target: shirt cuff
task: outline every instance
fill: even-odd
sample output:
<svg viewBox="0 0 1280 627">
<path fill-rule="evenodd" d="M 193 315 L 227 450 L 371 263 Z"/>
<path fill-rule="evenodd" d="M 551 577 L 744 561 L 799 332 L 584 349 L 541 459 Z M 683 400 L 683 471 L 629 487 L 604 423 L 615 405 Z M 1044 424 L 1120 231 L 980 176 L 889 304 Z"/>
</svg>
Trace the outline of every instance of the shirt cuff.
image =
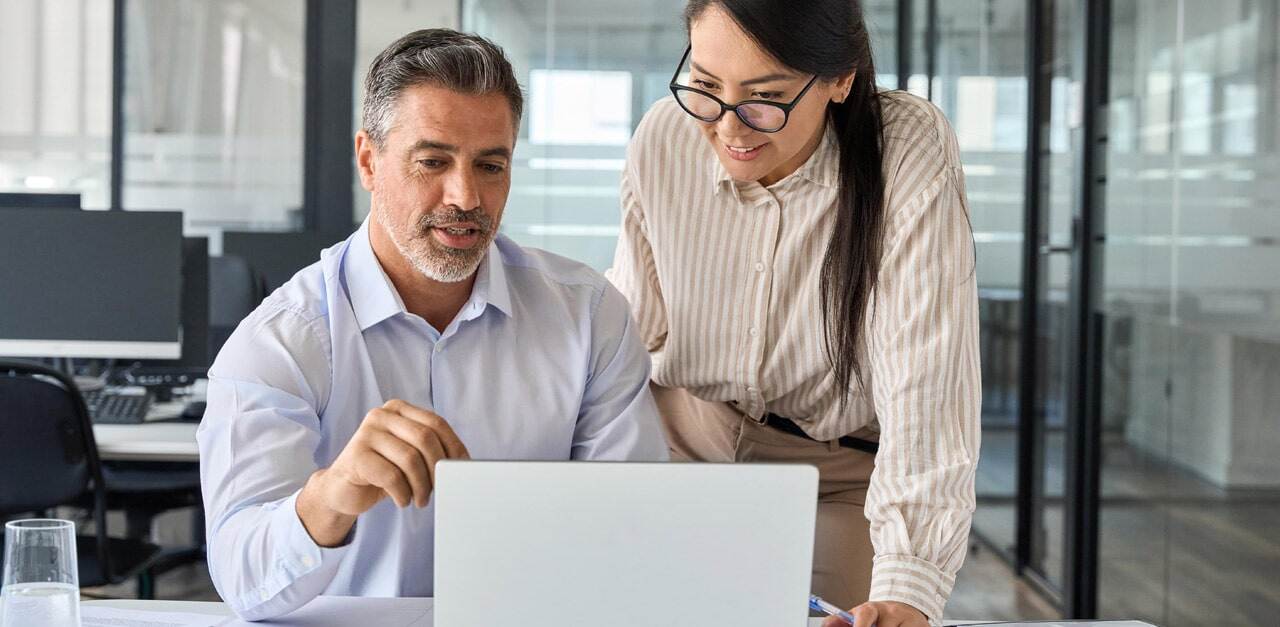
<svg viewBox="0 0 1280 627">
<path fill-rule="evenodd" d="M 355 531 L 354 527 L 341 546 L 330 548 L 318 545 L 306 530 L 296 510 L 296 503 L 300 490 L 279 503 L 272 515 L 273 521 L 271 527 L 273 536 L 271 546 L 275 548 L 275 562 L 266 586 L 260 590 L 261 601 L 265 601 L 278 595 L 281 591 L 295 586 L 304 580 L 327 583 L 332 577 L 350 546 L 350 541 Z"/>
<path fill-rule="evenodd" d="M 943 609 L 954 585 L 954 576 L 946 574 L 931 562 L 909 555 L 885 555 L 876 557 L 873 563 L 872 578 L 869 601 L 891 601 L 905 603 L 923 612 L 932 624 L 941 625 Z"/>
</svg>

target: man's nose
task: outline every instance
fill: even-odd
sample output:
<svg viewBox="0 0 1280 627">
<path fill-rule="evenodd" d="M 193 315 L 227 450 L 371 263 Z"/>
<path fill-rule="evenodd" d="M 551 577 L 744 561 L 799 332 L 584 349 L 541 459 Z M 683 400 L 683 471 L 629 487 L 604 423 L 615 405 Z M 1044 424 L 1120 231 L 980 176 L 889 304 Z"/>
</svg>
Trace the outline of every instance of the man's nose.
<svg viewBox="0 0 1280 627">
<path fill-rule="evenodd" d="M 479 189 L 474 173 L 468 168 L 459 168 L 448 175 L 445 185 L 443 204 L 455 206 L 463 210 L 471 210 L 480 207 Z"/>
</svg>

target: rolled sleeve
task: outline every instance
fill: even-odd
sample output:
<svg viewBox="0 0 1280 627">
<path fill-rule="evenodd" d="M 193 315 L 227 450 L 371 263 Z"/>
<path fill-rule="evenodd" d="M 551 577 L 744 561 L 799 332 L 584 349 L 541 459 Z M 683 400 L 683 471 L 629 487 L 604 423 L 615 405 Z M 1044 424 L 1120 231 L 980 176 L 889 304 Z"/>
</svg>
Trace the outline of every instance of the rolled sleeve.
<svg viewBox="0 0 1280 627">
<path fill-rule="evenodd" d="M 263 620 L 283 615 L 300 607 L 322 593 L 332 580 L 349 545 L 332 548 L 318 546 L 307 532 L 296 512 L 297 492 L 282 501 L 261 505 L 258 512 L 261 516 L 248 516 L 251 526 L 263 528 L 261 541 L 252 538 L 253 530 L 244 530 L 243 535 L 263 553 L 257 564 L 242 560 L 236 573 L 222 573 L 221 581 L 234 581 L 240 585 L 234 594 L 223 596 L 238 616 L 246 620 Z M 232 527 L 241 526 L 232 522 Z"/>
<path fill-rule="evenodd" d="M 933 624 L 940 624 L 943 611 L 954 585 L 955 577 L 943 571 L 931 562 L 908 555 L 887 555 L 876 557 L 873 563 L 872 580 L 869 599 L 876 601 L 894 601 L 908 604 L 924 613 Z"/>
</svg>

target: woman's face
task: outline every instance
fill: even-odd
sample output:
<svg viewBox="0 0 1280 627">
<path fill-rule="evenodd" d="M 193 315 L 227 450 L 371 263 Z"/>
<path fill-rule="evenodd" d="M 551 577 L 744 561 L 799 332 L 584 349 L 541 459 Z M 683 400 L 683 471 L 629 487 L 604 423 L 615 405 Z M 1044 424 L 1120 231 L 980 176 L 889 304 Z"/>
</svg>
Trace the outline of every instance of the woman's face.
<svg viewBox="0 0 1280 627">
<path fill-rule="evenodd" d="M 781 64 L 756 44 L 724 10 L 713 4 L 690 24 L 690 41 L 689 86 L 711 93 L 728 104 L 756 99 L 789 104 L 814 76 L 798 72 Z M 702 131 L 730 176 L 738 181 L 756 181 L 765 186 L 775 183 L 798 169 L 816 149 L 821 139 L 828 102 L 843 101 L 854 78 L 850 75 L 833 81 L 818 79 L 791 111 L 785 127 L 774 133 L 764 133 L 747 126 L 733 113 L 727 112 L 715 123 L 699 123 Z"/>
</svg>

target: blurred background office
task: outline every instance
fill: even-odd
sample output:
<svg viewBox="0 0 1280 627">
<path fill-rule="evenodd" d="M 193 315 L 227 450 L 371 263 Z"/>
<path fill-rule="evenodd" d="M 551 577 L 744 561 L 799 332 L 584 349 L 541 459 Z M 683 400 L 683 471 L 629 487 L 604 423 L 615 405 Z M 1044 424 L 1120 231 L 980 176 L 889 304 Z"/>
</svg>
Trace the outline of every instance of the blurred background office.
<svg viewBox="0 0 1280 627">
<path fill-rule="evenodd" d="M 978 258 L 984 369 L 983 444 L 972 550 L 946 614 L 964 618 L 1134 617 L 1160 625 L 1272 625 L 1280 611 L 1280 453 L 1280 0 L 870 0 L 863 2 L 884 89 L 905 89 L 934 101 L 952 120 L 962 150 Z M 618 185 L 628 138 L 651 103 L 668 95 L 666 85 L 686 43 L 679 0 L 0 0 L 0 193 L 0 200 L 41 225 L 37 204 L 69 204 L 90 212 L 182 212 L 159 236 L 165 253 L 118 261 L 116 273 L 208 255 L 206 271 L 147 270 L 148 280 L 180 282 L 153 304 L 168 312 L 154 341 L 179 344 L 185 355 L 146 360 L 131 384 L 205 368 L 228 324 L 367 216 L 368 200 L 352 171 L 351 138 L 358 125 L 362 75 L 376 52 L 411 28 L 446 26 L 479 32 L 505 47 L 528 94 L 503 231 L 513 239 L 607 268 L 619 229 Z M 102 376 L 103 364 L 133 364 L 134 354 L 34 354 L 30 341 L 55 339 L 0 324 L 0 356 L 8 339 L 62 371 Z M 171 510 L 129 525 L 132 535 L 168 550 L 194 543 L 180 499 Z M 216 598 L 197 563 L 155 571 L 160 598 Z M 85 221 L 66 218 L 27 235 L 30 255 L 49 255 Z M 119 583 L 90 593 L 132 596 L 136 583 Z M 143 385 L 162 405 L 172 394 Z M 5 301 L 27 298 L 2 285 Z M 61 307 L 87 306 L 68 294 Z"/>
</svg>

